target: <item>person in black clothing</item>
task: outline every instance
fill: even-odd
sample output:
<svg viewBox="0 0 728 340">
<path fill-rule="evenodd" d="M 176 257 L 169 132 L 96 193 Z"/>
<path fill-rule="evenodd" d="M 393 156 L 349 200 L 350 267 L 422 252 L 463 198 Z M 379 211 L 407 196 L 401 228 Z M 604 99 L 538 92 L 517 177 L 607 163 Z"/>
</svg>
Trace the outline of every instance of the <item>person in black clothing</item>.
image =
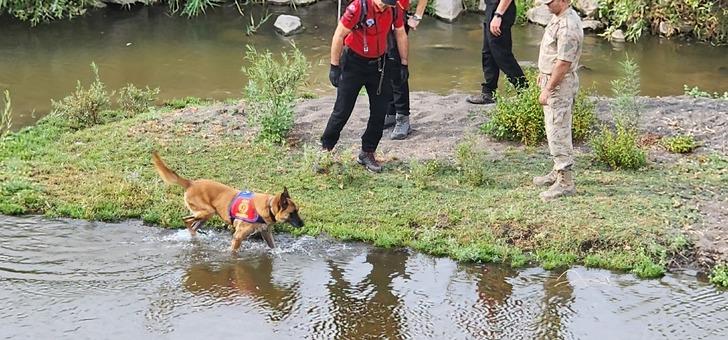
<svg viewBox="0 0 728 340">
<path fill-rule="evenodd" d="M 486 19 L 484 23 L 484 37 L 482 53 L 482 64 L 484 76 L 484 83 L 482 83 L 481 93 L 468 97 L 467 102 L 475 104 L 489 104 L 494 103 L 494 94 L 497 88 L 500 70 L 504 72 L 511 83 L 519 89 L 526 87 L 527 81 L 523 72 L 512 52 L 512 40 L 511 29 L 516 19 L 516 5 L 514 0 L 485 0 L 486 7 L 485 11 Z"/>
<path fill-rule="evenodd" d="M 397 0 L 354 0 L 347 8 L 338 25 L 332 39 L 331 54 L 331 63 L 329 78 L 333 86 L 337 87 L 337 96 L 333 110 L 321 138 L 323 152 L 331 151 L 339 140 L 341 132 L 352 112 L 361 87 L 365 87 L 370 101 L 370 113 L 366 130 L 362 136 L 361 151 L 356 160 L 370 171 L 379 172 L 383 169 L 375 158 L 374 154 L 381 139 L 385 115 L 392 96 L 392 87 L 387 82 L 391 76 L 387 66 L 385 55 L 387 48 L 387 34 L 394 25 L 400 61 L 399 75 L 400 81 L 408 79 L 408 41 L 404 28 L 403 15 L 395 5 Z"/>
</svg>

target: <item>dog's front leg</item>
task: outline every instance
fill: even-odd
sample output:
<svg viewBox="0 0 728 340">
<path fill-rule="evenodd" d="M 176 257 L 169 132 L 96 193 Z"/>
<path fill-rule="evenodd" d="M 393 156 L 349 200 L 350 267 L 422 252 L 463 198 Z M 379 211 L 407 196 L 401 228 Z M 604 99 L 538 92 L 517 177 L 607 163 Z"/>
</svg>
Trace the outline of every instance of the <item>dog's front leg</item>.
<svg viewBox="0 0 728 340">
<path fill-rule="evenodd" d="M 247 238 L 251 234 L 255 231 L 254 225 L 236 220 L 234 226 L 235 226 L 235 230 L 231 244 L 231 251 L 236 252 L 239 248 L 243 240 Z"/>
<path fill-rule="evenodd" d="M 271 249 L 276 247 L 275 246 L 272 233 L 273 226 L 272 225 L 268 225 L 265 229 L 261 231 L 261 235 L 267 244 Z"/>
</svg>

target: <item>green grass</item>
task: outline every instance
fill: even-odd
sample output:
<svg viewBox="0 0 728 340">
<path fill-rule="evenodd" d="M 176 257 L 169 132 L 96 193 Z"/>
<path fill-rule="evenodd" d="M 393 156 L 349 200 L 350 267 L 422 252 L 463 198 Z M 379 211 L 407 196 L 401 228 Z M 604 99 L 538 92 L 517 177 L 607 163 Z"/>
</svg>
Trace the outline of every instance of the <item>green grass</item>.
<svg viewBox="0 0 728 340">
<path fill-rule="evenodd" d="M 38 214 L 113 221 L 135 218 L 164 227 L 179 228 L 186 212 L 182 202 L 182 188 L 163 184 L 151 165 L 150 152 L 157 149 L 168 164 L 186 178 L 210 178 L 236 187 L 273 193 L 287 186 L 300 208 L 307 227 L 298 230 L 283 225 L 278 230 L 300 235 L 316 235 L 325 233 L 342 240 L 369 242 L 382 247 L 408 247 L 437 256 L 448 256 L 461 261 L 506 263 L 516 267 L 535 263 L 549 269 L 578 264 L 633 272 L 642 277 L 662 276 L 672 255 L 691 247 L 681 228 L 695 223 L 700 216 L 683 197 L 710 195 L 726 181 L 728 161 L 721 155 L 686 157 L 674 164 L 656 165 L 637 171 L 610 171 L 589 162 L 589 155 L 579 156 L 576 177 L 579 195 L 544 204 L 538 197 L 540 189 L 530 185 L 532 176 L 546 173 L 551 163 L 546 155 L 532 151 L 510 152 L 481 163 L 486 178 L 477 185 L 468 185 L 461 166 L 453 162 L 389 162 L 382 174 L 372 174 L 353 164 L 352 153 L 340 152 L 339 163 L 323 176 L 309 171 L 314 147 L 296 148 L 258 143 L 251 144 L 241 137 L 225 136 L 204 139 L 201 132 L 188 132 L 178 125 L 165 129 L 150 129 L 166 113 L 153 111 L 125 120 L 74 131 L 52 116 L 34 127 L 10 134 L 0 146 L 0 214 Z M 211 225 L 222 227 L 222 222 L 216 218 Z"/>
</svg>

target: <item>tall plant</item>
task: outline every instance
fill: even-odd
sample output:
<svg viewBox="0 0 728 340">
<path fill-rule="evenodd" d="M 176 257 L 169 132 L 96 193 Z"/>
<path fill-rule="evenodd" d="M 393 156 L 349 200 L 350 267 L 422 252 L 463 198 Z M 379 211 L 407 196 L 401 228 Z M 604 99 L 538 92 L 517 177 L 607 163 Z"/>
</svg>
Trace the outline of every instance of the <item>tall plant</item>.
<svg viewBox="0 0 728 340">
<path fill-rule="evenodd" d="M 5 89 L 4 94 L 4 101 L 3 110 L 0 114 L 0 137 L 2 137 L 9 132 L 12 125 L 12 105 L 9 91 Z"/>
<path fill-rule="evenodd" d="M 248 45 L 245 60 L 250 64 L 242 69 L 248 78 L 248 83 L 244 92 L 248 108 L 246 109 L 251 125 L 257 129 L 259 139 L 277 143 L 282 143 L 293 126 L 294 120 L 293 106 L 299 90 L 306 80 L 310 69 L 310 65 L 301 51 L 293 45 L 291 53 L 281 53 L 280 60 L 276 60 L 270 51 L 259 52 L 253 47 Z"/>
</svg>

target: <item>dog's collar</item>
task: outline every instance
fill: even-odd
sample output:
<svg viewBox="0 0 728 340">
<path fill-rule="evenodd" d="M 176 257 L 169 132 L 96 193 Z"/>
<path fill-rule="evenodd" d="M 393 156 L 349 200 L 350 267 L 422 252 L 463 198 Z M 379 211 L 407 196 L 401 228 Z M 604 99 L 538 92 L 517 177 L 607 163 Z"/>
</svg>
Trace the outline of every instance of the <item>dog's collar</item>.
<svg viewBox="0 0 728 340">
<path fill-rule="evenodd" d="M 268 208 L 271 220 L 275 223 L 276 221 L 275 217 L 275 213 L 273 211 L 273 200 L 275 196 L 271 196 L 268 201 Z"/>
</svg>

